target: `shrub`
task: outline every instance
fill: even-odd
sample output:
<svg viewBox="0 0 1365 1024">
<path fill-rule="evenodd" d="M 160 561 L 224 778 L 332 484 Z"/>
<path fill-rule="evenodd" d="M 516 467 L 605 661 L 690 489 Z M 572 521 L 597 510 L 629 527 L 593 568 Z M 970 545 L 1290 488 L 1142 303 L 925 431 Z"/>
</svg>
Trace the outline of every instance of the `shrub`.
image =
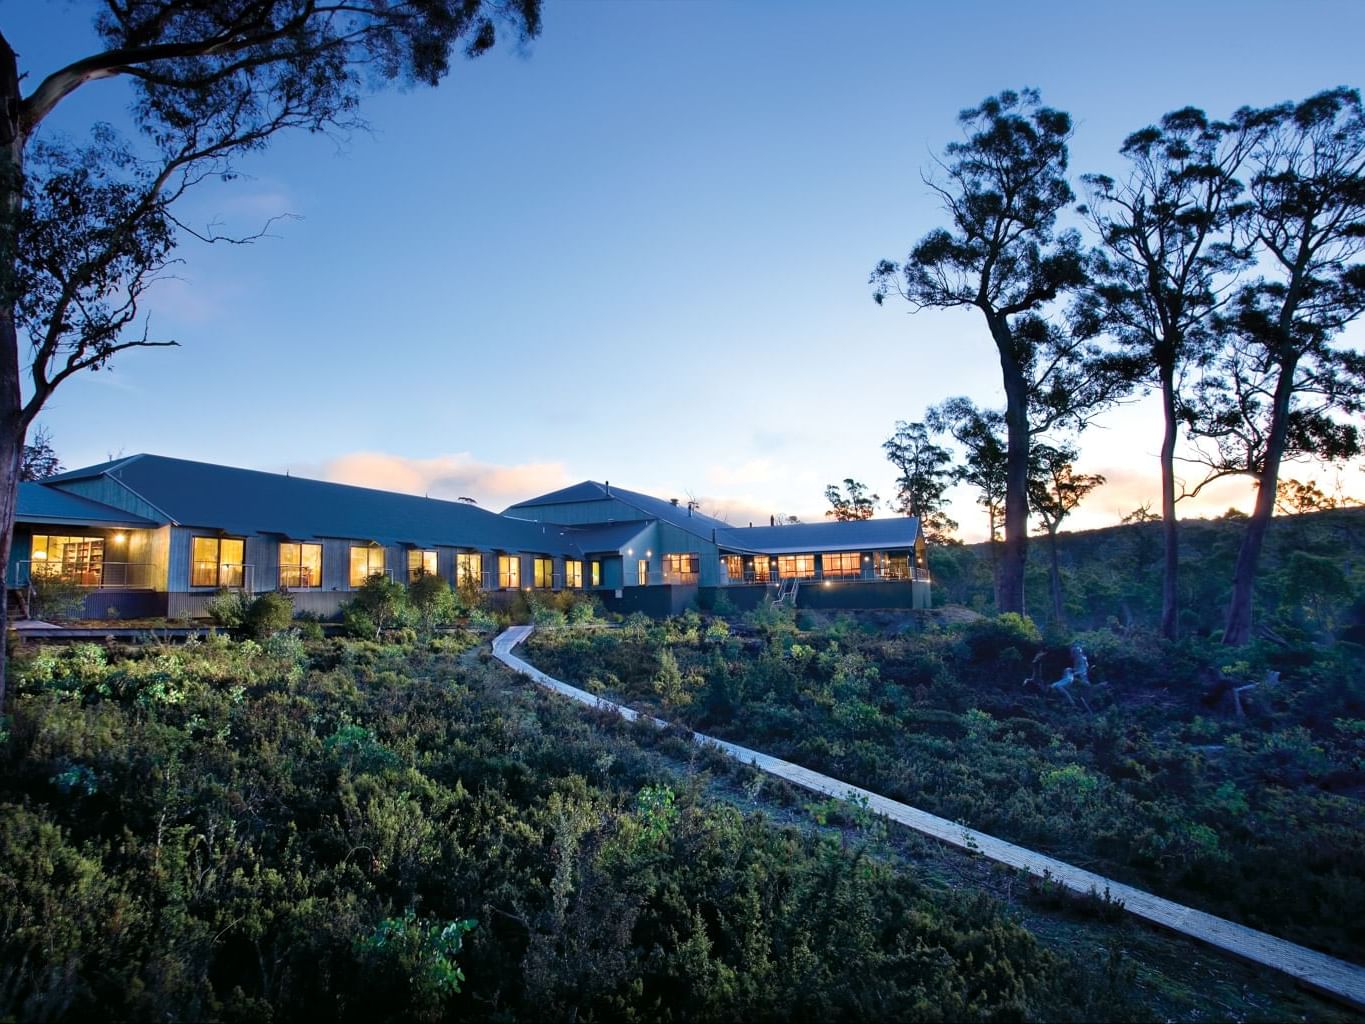
<svg viewBox="0 0 1365 1024">
<path fill-rule="evenodd" d="M 386 629 L 405 624 L 411 613 L 407 590 L 403 585 L 382 575 L 374 575 L 369 578 L 357 592 L 355 598 L 342 607 L 342 619 L 348 633 L 358 638 L 378 639 L 380 634 Z"/>
<path fill-rule="evenodd" d="M 217 626 L 236 632 L 242 628 L 247 618 L 251 602 L 246 594 L 239 590 L 220 590 L 207 602 L 206 609 L 210 618 Z"/>
<path fill-rule="evenodd" d="M 31 594 L 30 615 L 36 619 L 64 619 L 79 616 L 84 607 L 86 590 L 74 582 L 55 575 L 34 575 L 31 580 Z"/>
<path fill-rule="evenodd" d="M 430 635 L 437 626 L 446 625 L 453 621 L 458 609 L 456 596 L 445 580 L 436 575 L 424 574 L 409 584 L 407 598 L 423 634 Z"/>
<path fill-rule="evenodd" d="M 279 592 L 268 592 L 259 595 L 248 604 L 241 626 L 241 633 L 249 639 L 264 640 L 284 630 L 289 629 L 293 621 L 293 600 L 286 594 Z"/>
</svg>

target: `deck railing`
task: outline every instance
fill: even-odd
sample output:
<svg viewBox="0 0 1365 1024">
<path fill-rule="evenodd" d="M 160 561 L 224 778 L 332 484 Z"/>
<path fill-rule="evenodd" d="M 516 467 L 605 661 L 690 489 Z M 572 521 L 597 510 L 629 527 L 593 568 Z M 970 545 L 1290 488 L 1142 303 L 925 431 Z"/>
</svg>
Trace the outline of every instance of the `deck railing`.
<svg viewBox="0 0 1365 1024">
<path fill-rule="evenodd" d="M 15 563 L 9 584 L 12 587 L 27 587 L 33 583 L 51 580 L 90 589 L 155 589 L 160 582 L 155 563 L 102 561 L 67 565 L 39 560 L 21 560 Z"/>
</svg>

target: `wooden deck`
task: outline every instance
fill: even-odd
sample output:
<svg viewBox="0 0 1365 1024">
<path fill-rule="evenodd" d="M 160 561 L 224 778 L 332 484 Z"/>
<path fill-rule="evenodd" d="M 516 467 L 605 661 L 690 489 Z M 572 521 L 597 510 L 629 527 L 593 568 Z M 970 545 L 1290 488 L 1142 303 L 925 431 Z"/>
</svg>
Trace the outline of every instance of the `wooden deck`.
<svg viewBox="0 0 1365 1024">
<path fill-rule="evenodd" d="M 1095 892 L 1123 902 L 1125 910 L 1152 923 L 1199 940 L 1238 957 L 1281 971 L 1309 988 L 1358 1008 L 1365 1008 L 1365 968 L 1169 900 L 1016 845 L 786 761 L 719 739 L 693 732 L 696 743 L 713 746 L 746 764 L 814 792 L 840 798 L 865 798 L 869 808 L 891 820 L 952 845 L 1037 876 L 1047 875 L 1065 887 L 1083 893 Z M 671 724 L 556 680 L 514 655 L 511 650 L 531 633 L 534 626 L 511 627 L 493 640 L 493 654 L 498 660 L 542 686 L 588 706 L 615 711 L 628 720 L 646 720 L 661 728 Z"/>
</svg>

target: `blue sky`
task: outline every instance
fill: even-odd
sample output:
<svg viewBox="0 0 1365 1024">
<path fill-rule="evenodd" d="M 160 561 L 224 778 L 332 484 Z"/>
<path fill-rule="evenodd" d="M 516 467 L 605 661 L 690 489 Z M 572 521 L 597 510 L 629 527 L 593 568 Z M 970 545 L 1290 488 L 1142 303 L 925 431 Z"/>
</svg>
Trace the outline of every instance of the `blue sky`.
<svg viewBox="0 0 1365 1024">
<path fill-rule="evenodd" d="M 543 35 L 521 55 L 507 49 L 459 66 L 439 89 L 378 93 L 362 109 L 373 130 L 345 141 L 290 136 L 244 165 L 244 179 L 196 195 L 188 219 L 251 230 L 274 214 L 294 214 L 251 248 L 184 245 L 185 262 L 150 302 L 152 334 L 179 339 L 182 348 L 127 354 L 110 370 L 65 384 L 42 417 L 68 467 L 140 451 L 477 499 L 491 508 L 588 476 L 668 496 L 690 493 L 738 523 L 779 511 L 817 518 L 824 484 L 852 475 L 887 496 L 893 475 L 879 448 L 898 419 L 919 419 L 927 406 L 956 393 L 999 402 L 998 366 L 979 316 L 875 307 L 865 280 L 879 257 L 899 258 L 943 218 L 919 173 L 956 133 L 956 112 L 1003 88 L 1032 85 L 1077 120 L 1072 170 L 1118 172 L 1121 138 L 1169 110 L 1192 103 L 1218 115 L 1360 81 L 1365 3 L 954 4 L 547 0 Z M 1156 493 L 1157 423 L 1142 405 L 1115 413 L 1082 440 L 1084 468 L 1111 476 L 1076 523 L 1102 526 Z M 0 0 L 0 24 L 33 80 L 92 46 L 87 3 Z M 128 95 L 118 83 L 94 83 L 61 107 L 54 128 L 82 134 L 94 119 L 119 120 Z M 971 536 L 985 527 L 965 493 L 955 511 Z M 1247 503 L 1237 486 L 1212 495 L 1208 509 Z"/>
</svg>

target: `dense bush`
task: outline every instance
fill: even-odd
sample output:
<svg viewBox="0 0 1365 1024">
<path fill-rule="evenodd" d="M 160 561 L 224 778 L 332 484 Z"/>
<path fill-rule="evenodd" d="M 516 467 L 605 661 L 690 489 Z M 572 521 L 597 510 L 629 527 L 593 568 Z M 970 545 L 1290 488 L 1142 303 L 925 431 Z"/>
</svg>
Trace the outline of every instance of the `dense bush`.
<svg viewBox="0 0 1365 1024">
<path fill-rule="evenodd" d="M 540 668 L 664 717 L 791 760 L 847 781 L 1278 934 L 1353 958 L 1365 941 L 1365 833 L 1360 828 L 1365 774 L 1365 664 L 1354 645 L 1257 646 L 1236 652 L 1205 639 L 1173 645 L 1139 631 L 1098 630 L 1072 635 L 1089 653 L 1092 686 L 1074 685 L 1077 703 L 1022 682 L 1044 640 L 1030 621 L 1012 615 L 894 638 L 835 628 L 799 631 L 779 607 L 749 617 L 742 634 L 680 620 L 612 632 L 533 634 L 526 655 Z M 1208 680 L 1259 681 L 1272 669 L 1282 672 L 1279 684 L 1248 690 L 1246 718 Z"/>
<path fill-rule="evenodd" d="M 13 666 L 15 697 L 8 735 L 0 749 L 0 1017 L 26 1019 L 640 1020 L 1075 1019 L 1131 1015 L 1126 975 L 1049 952 L 989 898 L 944 894 L 856 848 L 710 804 L 655 768 L 624 721 L 599 719 L 457 659 L 464 646 L 441 639 L 422 649 L 335 640 L 307 647 L 291 632 L 262 643 L 226 639 L 107 652 L 95 645 L 25 651 Z"/>
</svg>

